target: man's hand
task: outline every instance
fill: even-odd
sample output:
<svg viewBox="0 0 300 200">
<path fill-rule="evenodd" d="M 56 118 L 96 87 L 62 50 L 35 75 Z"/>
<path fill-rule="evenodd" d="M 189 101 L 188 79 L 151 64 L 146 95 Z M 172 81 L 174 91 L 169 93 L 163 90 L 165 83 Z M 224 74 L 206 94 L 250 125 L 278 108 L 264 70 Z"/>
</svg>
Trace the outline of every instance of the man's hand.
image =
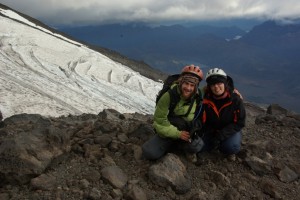
<svg viewBox="0 0 300 200">
<path fill-rule="evenodd" d="M 180 134 L 180 139 L 181 139 L 188 142 L 190 141 L 190 136 L 189 132 L 185 131 L 181 131 Z"/>
</svg>

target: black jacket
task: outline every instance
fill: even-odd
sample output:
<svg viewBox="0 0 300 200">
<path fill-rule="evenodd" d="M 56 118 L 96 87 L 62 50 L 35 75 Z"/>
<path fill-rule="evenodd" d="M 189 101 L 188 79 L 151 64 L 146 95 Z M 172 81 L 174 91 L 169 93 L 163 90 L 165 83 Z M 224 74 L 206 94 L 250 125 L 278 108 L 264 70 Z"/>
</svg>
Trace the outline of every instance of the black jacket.
<svg viewBox="0 0 300 200">
<path fill-rule="evenodd" d="M 233 134 L 240 131 L 245 125 L 245 121 L 246 115 L 245 110 L 242 99 L 236 94 L 231 92 L 226 92 L 229 94 L 223 99 L 215 99 L 212 95 L 208 93 L 204 97 L 202 108 L 201 118 L 202 126 L 202 133 L 207 134 L 213 134 L 217 140 L 223 140 L 227 138 Z"/>
</svg>

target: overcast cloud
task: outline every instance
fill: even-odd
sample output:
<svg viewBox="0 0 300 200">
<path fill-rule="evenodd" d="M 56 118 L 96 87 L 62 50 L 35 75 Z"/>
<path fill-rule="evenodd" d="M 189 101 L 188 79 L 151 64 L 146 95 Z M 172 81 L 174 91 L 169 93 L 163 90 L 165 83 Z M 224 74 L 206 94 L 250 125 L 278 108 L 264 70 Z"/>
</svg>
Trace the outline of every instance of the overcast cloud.
<svg viewBox="0 0 300 200">
<path fill-rule="evenodd" d="M 198 21 L 242 18 L 253 19 L 300 19 L 300 0 L 220 0 L 0 0 L 1 3 L 30 16 L 51 24 L 82 24 L 103 23 L 137 21 L 156 23 L 162 23 L 168 21 L 185 21 L 194 20 Z"/>
</svg>

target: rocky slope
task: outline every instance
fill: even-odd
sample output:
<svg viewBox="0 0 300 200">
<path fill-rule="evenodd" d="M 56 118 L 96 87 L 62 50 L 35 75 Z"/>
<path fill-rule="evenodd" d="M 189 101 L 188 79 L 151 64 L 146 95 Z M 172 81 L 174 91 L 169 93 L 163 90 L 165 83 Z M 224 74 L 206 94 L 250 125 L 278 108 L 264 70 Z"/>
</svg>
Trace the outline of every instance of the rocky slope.
<svg viewBox="0 0 300 200">
<path fill-rule="evenodd" d="M 152 115 L 130 114 L 122 114 L 112 110 L 105 110 L 97 115 L 86 114 L 78 116 L 69 116 L 57 118 L 46 118 L 39 115 L 33 115 L 23 114 L 10 117 L 1 122 L 0 135 L 0 199 L 93 199 L 157 199 L 161 200 L 174 199 L 189 199 L 193 200 L 202 199 L 298 199 L 300 194 L 299 176 L 300 172 L 300 116 L 275 105 L 270 106 L 267 111 L 251 104 L 246 103 L 247 111 L 247 125 L 244 130 L 242 150 L 235 161 L 230 161 L 218 152 L 204 153 L 200 163 L 196 165 L 190 162 L 179 152 L 174 152 L 155 162 L 141 159 L 141 144 L 154 134 L 151 126 L 152 120 Z"/>
</svg>

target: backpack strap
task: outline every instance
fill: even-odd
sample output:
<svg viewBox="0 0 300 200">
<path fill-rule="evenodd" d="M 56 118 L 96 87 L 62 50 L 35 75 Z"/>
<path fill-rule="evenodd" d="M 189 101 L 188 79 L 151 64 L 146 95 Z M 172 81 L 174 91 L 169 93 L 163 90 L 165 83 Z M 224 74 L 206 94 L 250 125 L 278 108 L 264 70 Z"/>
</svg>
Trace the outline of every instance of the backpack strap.
<svg viewBox="0 0 300 200">
<path fill-rule="evenodd" d="M 186 114 L 182 116 L 187 117 L 188 116 L 192 108 L 195 101 L 195 98 L 193 98 L 191 102 L 188 110 Z"/>
<path fill-rule="evenodd" d="M 177 85 L 172 88 L 168 90 L 168 92 L 170 96 L 169 114 L 170 116 L 174 116 L 174 110 L 176 106 L 180 100 L 180 96 L 177 91 L 178 85 Z"/>
<path fill-rule="evenodd" d="M 195 95 L 197 95 L 196 98 L 196 108 L 194 120 L 196 120 L 199 116 L 201 112 L 202 108 L 202 105 L 203 97 L 201 89 L 198 88 L 198 93 Z"/>
</svg>

